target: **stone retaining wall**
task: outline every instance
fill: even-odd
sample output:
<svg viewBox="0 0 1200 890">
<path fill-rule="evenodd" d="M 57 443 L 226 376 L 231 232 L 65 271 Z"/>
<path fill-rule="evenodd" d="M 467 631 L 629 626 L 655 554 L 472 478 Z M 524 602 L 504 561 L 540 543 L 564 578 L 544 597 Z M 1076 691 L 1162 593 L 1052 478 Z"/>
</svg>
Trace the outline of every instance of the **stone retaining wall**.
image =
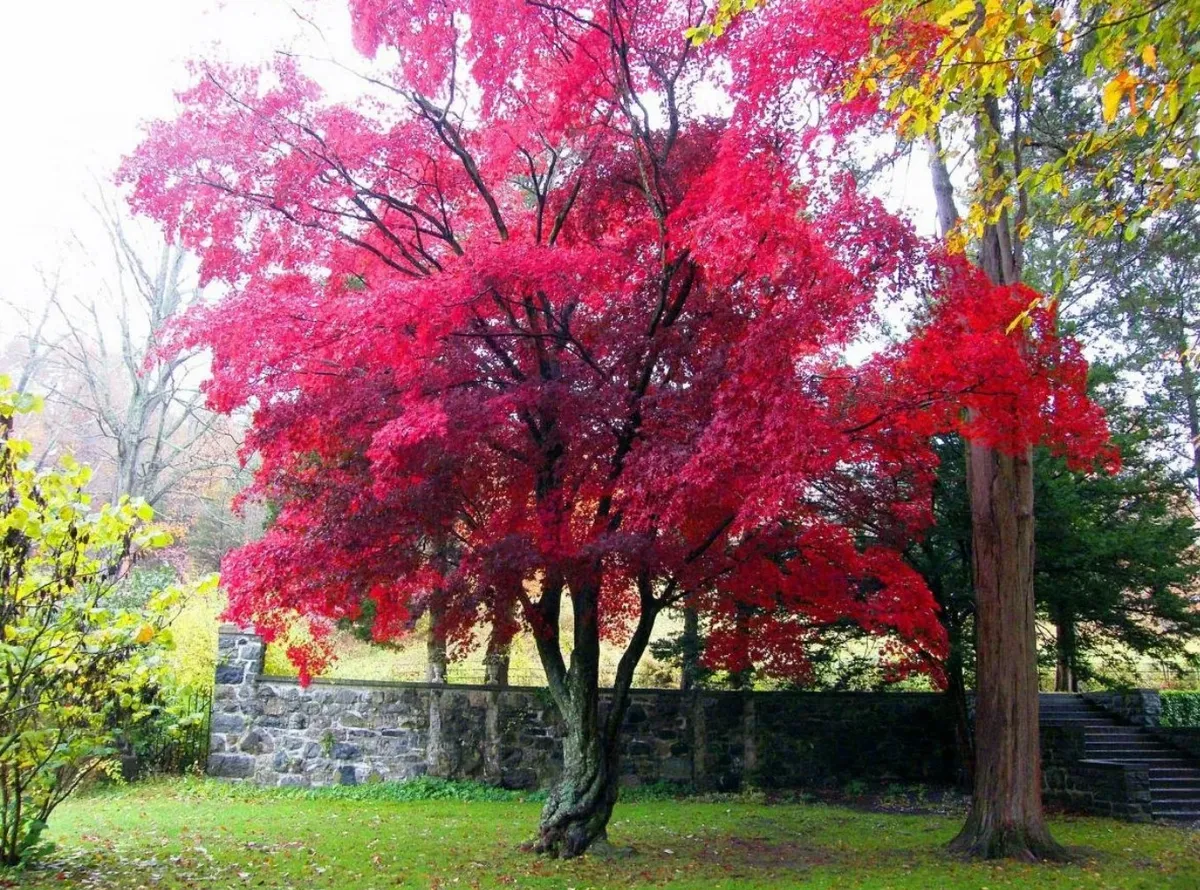
<svg viewBox="0 0 1200 890">
<path fill-rule="evenodd" d="M 560 771 L 562 724 L 546 692 L 538 688 L 431 684 L 315 681 L 306 688 L 289 678 L 262 676 L 263 643 L 257 636 L 226 627 L 219 635 L 209 774 L 273 785 L 313 785 L 398 780 L 426 774 L 499 783 L 516 789 L 547 786 Z M 623 781 L 627 784 L 674 782 L 701 789 L 734 790 L 743 787 L 809 787 L 862 780 L 951 784 L 956 774 L 953 734 L 942 695 L 921 693 L 681 692 L 670 690 L 635 690 L 625 719 L 622 746 Z"/>
<path fill-rule="evenodd" d="M 1136 689 L 1124 691 L 1085 692 L 1084 698 L 1129 724 L 1137 726 L 1152 727 L 1159 725 L 1161 713 L 1161 699 L 1158 691 L 1151 689 Z"/>
<path fill-rule="evenodd" d="M 317 681 L 304 688 L 294 679 L 262 675 L 264 645 L 257 636 L 226 627 L 220 633 L 213 708 L 209 774 L 270 785 L 330 785 L 406 779 L 426 774 L 530 789 L 549 786 L 561 769 L 562 724 L 547 692 L 539 688 L 408 683 Z M 700 790 L 734 791 L 747 786 L 779 789 L 839 785 L 853 780 L 951 785 L 958 775 L 952 724 L 944 695 L 917 693 L 837 693 L 634 690 L 624 724 L 621 764 L 624 784 L 678 783 Z M 1085 758 L 1083 727 L 1046 725 L 1042 731 L 1043 776 L 1047 801 L 1076 811 L 1138 819 L 1149 818 L 1149 785 L 1146 770 Z M 1147 711 L 1144 697 L 1105 702 L 1133 719 Z"/>
<path fill-rule="evenodd" d="M 1116 817 L 1134 821 L 1148 821 L 1151 817 L 1151 799 L 1148 768 L 1142 766 L 1086 758 L 1085 752 L 1085 730 L 1081 725 L 1044 725 L 1041 730 L 1041 744 L 1044 798 L 1046 803 L 1079 813 Z"/>
</svg>

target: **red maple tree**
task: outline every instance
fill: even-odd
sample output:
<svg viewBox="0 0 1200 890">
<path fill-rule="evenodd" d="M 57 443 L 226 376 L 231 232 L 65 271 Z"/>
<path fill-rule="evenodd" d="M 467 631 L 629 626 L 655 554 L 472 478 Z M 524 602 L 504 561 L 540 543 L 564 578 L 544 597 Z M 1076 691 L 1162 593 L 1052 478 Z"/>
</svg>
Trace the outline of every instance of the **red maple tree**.
<svg viewBox="0 0 1200 890">
<path fill-rule="evenodd" d="M 704 5 L 514 0 L 350 0 L 358 49 L 393 60 L 389 75 L 364 77 L 373 92 L 355 107 L 330 103 L 289 59 L 257 71 L 201 65 L 178 119 L 156 124 L 123 170 L 137 208 L 155 216 L 202 256 L 204 277 L 226 282 L 228 296 L 194 316 L 183 336 L 213 349 L 212 405 L 255 411 L 247 448 L 262 457 L 253 492 L 280 507 L 264 539 L 228 557 L 223 571 L 232 617 L 274 634 L 296 618 L 357 619 L 369 605 L 377 638 L 393 639 L 436 600 L 441 630 L 461 651 L 481 625 L 502 641 L 524 627 L 533 631 L 551 694 L 565 722 L 564 769 L 542 812 L 537 850 L 574 856 L 602 837 L 617 796 L 617 742 L 635 669 L 662 610 L 685 603 L 709 616 L 709 660 L 734 669 L 753 663 L 776 676 L 804 677 L 807 645 L 832 623 L 852 621 L 885 639 L 896 670 L 935 669 L 945 643 L 931 596 L 899 550 L 930 521 L 931 432 L 964 426 L 998 444 L 1069 438 L 1083 458 L 1103 442 L 1103 421 L 1082 396 L 1083 362 L 1045 326 L 1026 338 L 1003 330 L 1029 297 L 940 256 L 836 169 L 819 128 L 804 126 L 781 96 L 821 75 L 821 61 L 754 64 L 738 40 L 693 48 L 682 35 L 705 16 Z M 923 296 L 930 309 L 912 339 L 854 368 L 843 357 L 888 295 Z M 600 639 L 624 647 L 607 708 L 600 708 Z M 878 109 L 837 107 L 836 139 L 873 123 Z M 306 677 L 329 655 L 319 643 L 291 652 Z M 559 635 L 563 607 L 572 614 L 569 647 Z"/>
</svg>

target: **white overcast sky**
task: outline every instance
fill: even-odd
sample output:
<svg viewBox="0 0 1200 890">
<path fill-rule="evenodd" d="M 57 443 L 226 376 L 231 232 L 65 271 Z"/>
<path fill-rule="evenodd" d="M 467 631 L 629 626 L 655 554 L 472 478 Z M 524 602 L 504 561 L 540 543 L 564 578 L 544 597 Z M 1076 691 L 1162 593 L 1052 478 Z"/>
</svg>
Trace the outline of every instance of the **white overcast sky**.
<svg viewBox="0 0 1200 890">
<path fill-rule="evenodd" d="M 73 285 L 86 287 L 86 274 L 81 280 L 75 240 L 85 251 L 102 253 L 108 248 L 86 200 L 98 180 L 107 185 L 120 158 L 138 145 L 141 123 L 173 114 L 175 91 L 188 83 L 185 61 L 202 55 L 246 62 L 267 58 L 280 48 L 353 61 L 348 41 L 348 18 L 342 0 L 216 0 L 60 0 L 56 2 L 8 3 L 0 33 L 0 208 L 0 300 L 28 307 L 41 301 L 40 273 L 75 269 Z M 889 203 L 928 205 L 924 167 L 915 160 L 911 171 L 898 170 Z M 310 14 L 314 4 L 320 9 L 320 36 L 293 11 L 293 2 Z M 323 65 L 319 78 L 337 95 L 337 70 Z M 0 312 L 0 344 L 11 332 Z M 925 212 L 921 228 L 931 225 Z"/>
<path fill-rule="evenodd" d="M 41 287 L 38 269 L 50 273 L 77 262 L 74 237 L 90 252 L 108 249 L 86 199 L 98 180 L 107 186 L 121 157 L 137 147 L 143 122 L 173 114 L 175 90 L 187 85 L 186 59 L 215 55 L 241 62 L 267 58 L 277 48 L 299 48 L 322 53 L 310 28 L 296 17 L 286 0 L 62 0 L 58 2 L 8 3 L 0 34 L 0 197 L 0 299 L 27 306 L 38 303 Z M 345 41 L 344 5 L 325 2 L 343 27 L 323 30 Z M 3 317 L 0 313 L 0 342 L 7 339 Z"/>
</svg>

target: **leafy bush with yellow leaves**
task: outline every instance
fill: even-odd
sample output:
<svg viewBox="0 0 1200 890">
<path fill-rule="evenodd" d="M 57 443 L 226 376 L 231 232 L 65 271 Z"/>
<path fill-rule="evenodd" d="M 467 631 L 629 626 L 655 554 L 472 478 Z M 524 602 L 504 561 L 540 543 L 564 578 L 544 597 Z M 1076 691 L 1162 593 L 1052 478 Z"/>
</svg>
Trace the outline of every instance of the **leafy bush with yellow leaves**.
<svg viewBox="0 0 1200 890">
<path fill-rule="evenodd" d="M 175 584 L 155 592 L 141 610 L 113 608 L 110 598 L 142 554 L 169 545 L 171 536 L 152 525 L 153 511 L 145 502 L 127 499 L 95 507 L 86 491 L 91 471 L 66 456 L 55 468 L 38 469 L 30 459 L 31 444 L 13 435 L 15 417 L 40 409 L 38 399 L 13 391 L 9 380 L 0 374 L 0 615 L 3 619 L 3 638 L 0 642 L 0 866 L 22 866 L 42 850 L 40 836 L 53 809 L 93 772 L 113 769 L 117 729 L 145 718 L 167 646 L 165 627 L 189 591 Z M 200 582 L 200 589 L 216 586 L 213 578 Z"/>
</svg>

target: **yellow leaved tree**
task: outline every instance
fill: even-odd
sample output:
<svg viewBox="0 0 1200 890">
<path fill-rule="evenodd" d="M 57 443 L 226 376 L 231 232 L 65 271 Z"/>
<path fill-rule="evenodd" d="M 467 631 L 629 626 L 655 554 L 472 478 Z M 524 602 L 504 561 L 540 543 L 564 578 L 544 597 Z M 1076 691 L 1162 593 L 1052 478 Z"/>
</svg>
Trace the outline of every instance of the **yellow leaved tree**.
<svg viewBox="0 0 1200 890">
<path fill-rule="evenodd" d="M 134 611 L 112 608 L 111 597 L 141 554 L 170 544 L 170 536 L 150 524 L 154 513 L 146 503 L 125 498 L 116 504 L 93 505 L 86 490 L 91 470 L 65 457 L 55 468 L 41 469 L 31 461 L 31 444 L 13 434 L 16 417 L 39 409 L 38 399 L 12 391 L 9 379 L 0 374 L 0 613 L 4 633 L 0 643 L 0 866 L 21 867 L 42 850 L 41 834 L 53 809 L 93 773 L 113 767 L 118 732 L 148 717 L 169 634 L 166 629 L 175 607 L 190 591 L 172 585 L 154 594 L 144 609 Z M 216 579 L 208 578 L 200 586 L 212 587 Z"/>
</svg>

